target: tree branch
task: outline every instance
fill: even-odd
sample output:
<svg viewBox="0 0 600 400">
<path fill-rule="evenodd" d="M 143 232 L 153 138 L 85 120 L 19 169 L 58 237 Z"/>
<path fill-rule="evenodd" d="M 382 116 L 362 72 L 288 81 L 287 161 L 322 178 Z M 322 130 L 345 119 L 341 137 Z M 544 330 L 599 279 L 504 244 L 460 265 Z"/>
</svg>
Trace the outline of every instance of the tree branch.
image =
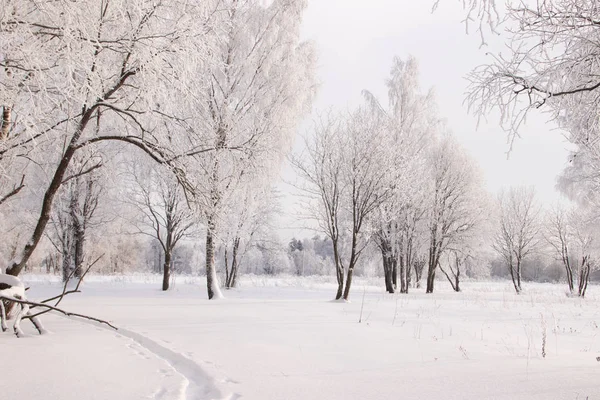
<svg viewBox="0 0 600 400">
<path fill-rule="evenodd" d="M 59 308 L 42 303 L 39 303 L 26 300 L 17 299 L 12 297 L 6 296 L 0 296 L 0 300 L 4 300 L 21 304 L 26 304 L 31 306 L 40 307 L 45 307 L 50 310 L 59 312 L 66 316 L 71 317 L 76 317 L 91 320 L 103 324 L 105 324 L 114 329 L 118 331 L 118 328 L 110 323 L 106 321 L 93 317 L 77 313 L 68 312 Z"/>
</svg>

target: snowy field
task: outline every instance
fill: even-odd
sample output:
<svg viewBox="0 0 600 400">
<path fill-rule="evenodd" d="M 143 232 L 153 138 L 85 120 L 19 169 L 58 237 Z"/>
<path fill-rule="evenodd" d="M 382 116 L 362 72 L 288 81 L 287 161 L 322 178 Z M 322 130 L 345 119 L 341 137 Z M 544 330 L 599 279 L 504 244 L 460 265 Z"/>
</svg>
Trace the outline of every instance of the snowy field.
<svg viewBox="0 0 600 400">
<path fill-rule="evenodd" d="M 42 318 L 50 334 L 39 337 L 29 322 L 22 323 L 28 337 L 20 339 L 9 333 L 0 335 L 3 370 L 0 375 L 1 399 L 39 400 L 230 399 L 258 400 L 351 399 L 600 399 L 600 339 L 600 287 L 590 286 L 586 300 L 566 297 L 564 285 L 525 284 L 524 294 L 515 295 L 509 282 L 464 282 L 463 293 L 449 292 L 445 282 L 438 282 L 439 290 L 431 296 L 415 290 L 407 295 L 385 295 L 378 280 L 355 280 L 350 304 L 330 301 L 335 291 L 331 278 L 275 278 L 249 277 L 242 280 L 240 289 L 225 292 L 226 300 L 207 301 L 204 281 L 181 277 L 167 294 L 159 291 L 159 277 L 139 276 L 135 277 L 89 277 L 82 293 L 69 296 L 60 307 L 110 320 L 120 328 L 118 332 L 89 323 L 48 314 Z M 60 283 L 47 278 L 24 275 L 31 299 L 50 297 L 61 290 Z"/>
</svg>

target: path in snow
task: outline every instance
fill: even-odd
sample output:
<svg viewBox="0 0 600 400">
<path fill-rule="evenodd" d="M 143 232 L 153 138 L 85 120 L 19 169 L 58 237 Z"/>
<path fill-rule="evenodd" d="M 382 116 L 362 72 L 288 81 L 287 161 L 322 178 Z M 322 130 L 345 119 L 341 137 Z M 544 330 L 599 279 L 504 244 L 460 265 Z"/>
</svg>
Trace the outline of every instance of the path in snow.
<svg viewBox="0 0 600 400">
<path fill-rule="evenodd" d="M 171 366 L 173 370 L 182 376 L 184 380 L 181 393 L 175 397 L 184 400 L 235 400 L 241 396 L 234 394 L 223 397 L 220 392 L 213 383 L 211 378 L 199 365 L 189 358 L 182 354 L 174 351 L 139 333 L 120 327 L 117 334 L 130 339 Z M 174 394 L 169 391 L 168 387 L 164 387 L 157 392 L 154 399 L 161 400 L 168 400 L 174 398 Z"/>
</svg>

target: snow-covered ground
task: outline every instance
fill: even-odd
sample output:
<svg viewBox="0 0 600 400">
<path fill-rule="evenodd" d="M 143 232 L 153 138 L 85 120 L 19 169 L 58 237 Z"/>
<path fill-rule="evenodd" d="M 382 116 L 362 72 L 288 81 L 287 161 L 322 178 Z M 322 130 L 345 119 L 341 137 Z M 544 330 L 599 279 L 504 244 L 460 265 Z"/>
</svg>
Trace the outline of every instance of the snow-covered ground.
<svg viewBox="0 0 600 400">
<path fill-rule="evenodd" d="M 118 332 L 94 324 L 47 314 L 42 319 L 51 333 L 40 337 L 28 321 L 22 327 L 29 336 L 20 340 L 8 332 L 0 335 L 1 360 L 0 399 L 40 400 L 229 399 L 267 400 L 334 399 L 600 399 L 600 345 L 600 287 L 590 286 L 586 300 L 565 297 L 564 285 L 526 284 L 524 293 L 516 296 L 508 282 L 465 282 L 462 293 L 449 292 L 441 281 L 437 292 L 430 296 L 414 289 L 409 295 L 385 295 L 378 280 L 356 280 L 350 303 L 331 302 L 335 290 L 330 278 L 246 278 L 239 289 L 225 292 L 226 299 L 208 302 L 203 281 L 181 277 L 170 292 L 160 292 L 159 277 L 139 276 L 118 278 L 89 277 L 82 294 L 71 295 L 61 304 L 63 308 L 108 319 L 121 328 Z M 31 299 L 48 297 L 60 290 L 60 284 L 43 277 L 25 276 Z"/>
</svg>

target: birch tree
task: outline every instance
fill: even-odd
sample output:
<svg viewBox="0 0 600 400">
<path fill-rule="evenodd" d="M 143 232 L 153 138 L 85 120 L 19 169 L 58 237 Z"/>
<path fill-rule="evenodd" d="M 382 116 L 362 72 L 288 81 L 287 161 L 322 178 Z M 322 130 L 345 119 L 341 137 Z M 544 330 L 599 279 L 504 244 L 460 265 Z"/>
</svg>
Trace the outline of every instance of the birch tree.
<svg viewBox="0 0 600 400">
<path fill-rule="evenodd" d="M 315 121 L 312 140 L 307 140 L 305 151 L 299 155 L 291 158 L 292 164 L 305 184 L 299 187 L 308 200 L 304 208 L 311 210 L 311 216 L 318 224 L 319 228 L 331 241 L 337 281 L 338 286 L 336 296 L 336 300 L 342 299 L 345 274 L 345 269 L 341 254 L 342 204 L 342 196 L 345 189 L 345 184 L 342 179 L 342 159 L 339 147 L 342 121 L 341 116 L 331 113 Z"/>
<path fill-rule="evenodd" d="M 280 165 L 291 143 L 296 122 L 310 103 L 313 83 L 313 69 L 314 55 L 312 46 L 299 40 L 301 17 L 306 4 L 305 0 L 274 0 L 267 5 L 257 0 L 245 1 L 227 0 L 219 2 L 225 11 L 217 14 L 217 39 L 213 62 L 209 68 L 206 96 L 193 104 L 197 124 L 193 129 L 215 148 L 214 152 L 202 154 L 197 166 L 192 168 L 196 171 L 193 199 L 203 217 L 206 228 L 206 273 L 209 298 L 221 297 L 215 266 L 215 250 L 224 220 L 224 213 L 235 199 L 242 180 L 248 175 L 266 174 L 263 179 L 273 179 L 272 171 Z"/>
<path fill-rule="evenodd" d="M 565 269 L 568 288 L 571 296 L 584 297 L 587 289 L 590 273 L 597 262 L 597 244 L 595 239 L 597 235 L 596 218 L 590 215 L 589 210 L 574 210 L 568 211 L 563 208 L 557 207 L 549 213 L 546 228 L 546 240 Z"/>
<path fill-rule="evenodd" d="M 229 208 L 225 222 L 225 230 L 221 244 L 225 271 L 225 288 L 230 289 L 236 287 L 238 277 L 243 261 L 248 250 L 255 245 L 258 238 L 266 236 L 266 232 L 275 229 L 271 222 L 273 215 L 278 212 L 276 192 L 269 188 L 260 189 L 259 181 L 253 180 L 246 183 L 246 187 L 239 191 L 240 196 L 234 207 Z"/>
<path fill-rule="evenodd" d="M 511 187 L 508 191 L 500 193 L 498 201 L 500 215 L 498 232 L 494 238 L 493 249 L 501 256 L 509 270 L 514 287 L 517 294 L 521 293 L 522 289 L 521 282 L 521 269 L 523 261 L 535 251 L 538 245 L 540 232 L 539 217 L 540 210 L 535 200 L 535 193 L 533 188 L 523 187 Z"/>
<path fill-rule="evenodd" d="M 376 210 L 389 199 L 393 192 L 390 182 L 395 176 L 394 167 L 385 156 L 384 150 L 386 143 L 381 119 L 367 107 L 362 107 L 346 116 L 331 118 L 318 126 L 312 144 L 309 140 L 307 154 L 294 159 L 294 164 L 306 182 L 305 193 L 313 198 L 318 204 L 314 214 L 323 232 L 331 238 L 338 282 L 337 299 L 348 300 L 355 268 L 362 254 L 373 235 L 372 220 Z M 342 254 L 342 241 L 347 241 L 347 255 Z"/>
<path fill-rule="evenodd" d="M 414 57 L 409 57 L 406 61 L 396 57 L 393 61 L 390 77 L 386 82 L 388 90 L 387 108 L 383 106 L 370 91 L 364 94 L 374 113 L 382 120 L 386 134 L 387 152 L 386 159 L 393 164 L 395 174 L 389 176 L 392 180 L 388 183 L 393 189 L 393 194 L 378 210 L 378 218 L 380 222 L 376 243 L 382 253 L 386 290 L 391 293 L 395 292 L 399 273 L 400 279 L 400 291 L 404 293 L 408 292 L 409 280 L 412 266 L 416 259 L 415 251 L 418 232 L 416 228 L 425 213 L 422 203 L 423 186 L 417 177 L 426 165 L 425 150 L 430 144 L 440 124 L 436 114 L 436 105 L 432 89 L 422 94 L 419 86 L 418 63 Z"/>
<path fill-rule="evenodd" d="M 472 161 L 451 137 L 445 137 L 434 148 L 430 157 L 431 178 L 430 201 L 428 205 L 428 240 L 427 282 L 426 293 L 432 293 L 434 289 L 435 276 L 442 257 L 449 248 L 462 246 L 474 232 L 480 222 L 482 206 L 480 191 L 481 180 L 477 170 Z"/>
</svg>

